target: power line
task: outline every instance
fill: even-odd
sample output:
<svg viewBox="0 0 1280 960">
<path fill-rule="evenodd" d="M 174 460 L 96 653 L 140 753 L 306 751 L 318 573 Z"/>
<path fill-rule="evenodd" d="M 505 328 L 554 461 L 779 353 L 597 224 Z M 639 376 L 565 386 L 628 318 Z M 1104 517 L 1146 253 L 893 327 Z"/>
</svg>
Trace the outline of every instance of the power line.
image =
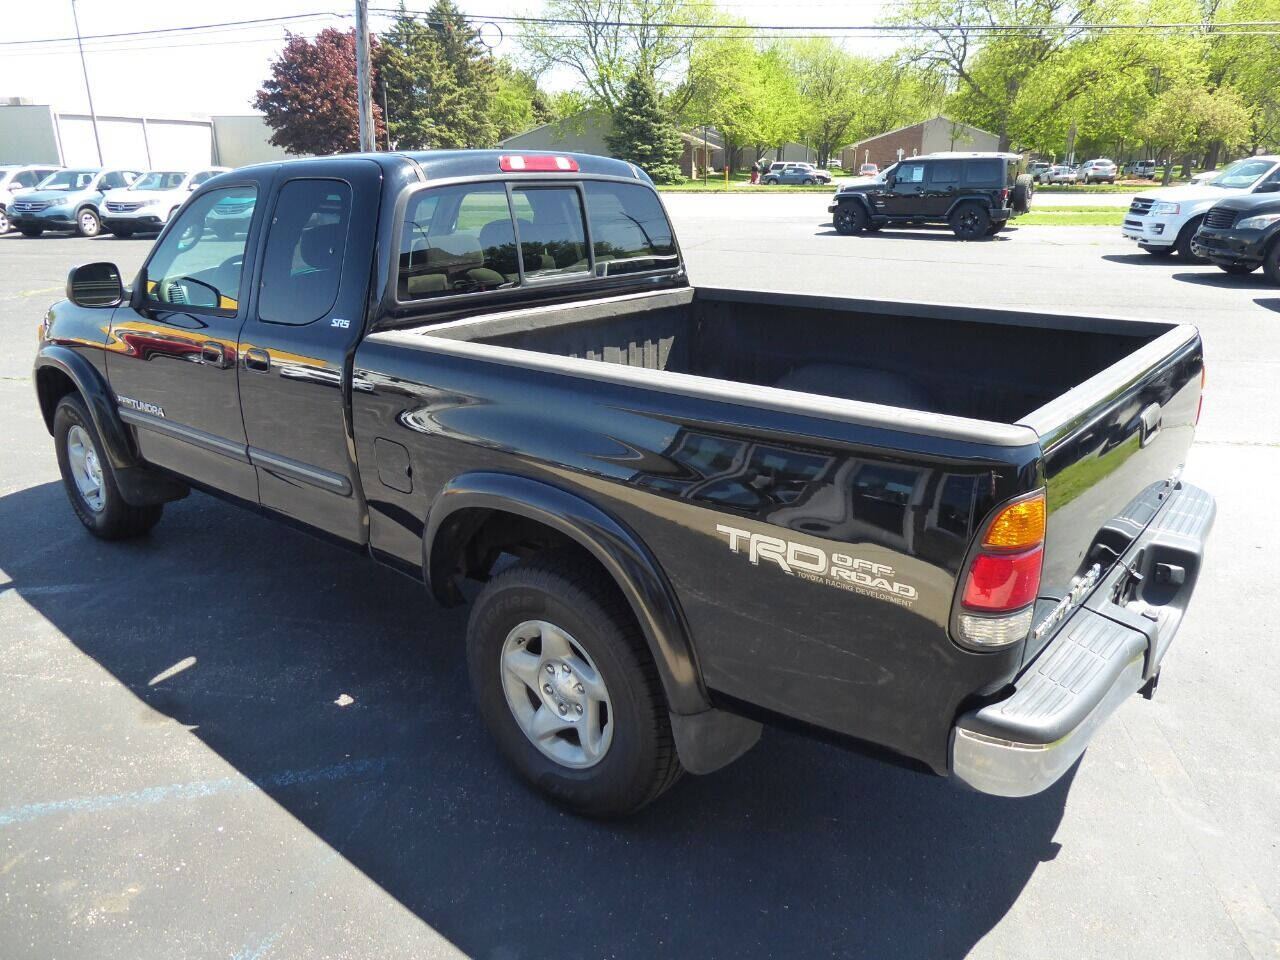
<svg viewBox="0 0 1280 960">
<path fill-rule="evenodd" d="M 96 40 L 143 38 L 200 31 L 212 31 L 222 28 L 274 25 L 292 21 L 322 18 L 349 18 L 353 15 L 329 11 L 320 11 L 312 13 L 193 25 L 91 35 L 44 38 L 20 40 L 0 41 L 0 46 L 17 46 Z"/>
</svg>

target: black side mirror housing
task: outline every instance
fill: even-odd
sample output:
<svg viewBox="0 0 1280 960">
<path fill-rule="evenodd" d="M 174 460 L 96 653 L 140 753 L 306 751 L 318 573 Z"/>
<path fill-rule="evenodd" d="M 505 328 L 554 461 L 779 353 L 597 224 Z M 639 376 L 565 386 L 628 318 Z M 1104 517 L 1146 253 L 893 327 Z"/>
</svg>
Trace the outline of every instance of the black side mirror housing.
<svg viewBox="0 0 1280 960">
<path fill-rule="evenodd" d="M 1280 181 L 1269 181 L 1258 185 L 1254 192 L 1257 193 L 1269 193 L 1280 192 Z"/>
<path fill-rule="evenodd" d="M 67 299 L 80 307 L 115 307 L 124 301 L 124 289 L 119 270 L 115 264 L 106 262 L 96 262 L 78 266 L 71 269 L 68 275 L 66 287 Z"/>
</svg>

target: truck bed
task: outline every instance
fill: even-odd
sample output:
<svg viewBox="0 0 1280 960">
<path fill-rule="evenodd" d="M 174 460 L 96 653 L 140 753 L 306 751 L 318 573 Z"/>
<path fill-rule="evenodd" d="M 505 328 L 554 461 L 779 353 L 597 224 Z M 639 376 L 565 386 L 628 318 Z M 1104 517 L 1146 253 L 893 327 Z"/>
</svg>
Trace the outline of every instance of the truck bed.
<svg viewBox="0 0 1280 960">
<path fill-rule="evenodd" d="M 965 419 L 1013 425 L 1172 330 L 1173 325 L 1102 319 L 1065 318 L 914 303 L 894 303 L 698 288 L 559 307 L 530 309 L 423 328 L 430 336 L 708 378 L 739 385 L 776 388 L 799 393 L 896 407 Z"/>
</svg>

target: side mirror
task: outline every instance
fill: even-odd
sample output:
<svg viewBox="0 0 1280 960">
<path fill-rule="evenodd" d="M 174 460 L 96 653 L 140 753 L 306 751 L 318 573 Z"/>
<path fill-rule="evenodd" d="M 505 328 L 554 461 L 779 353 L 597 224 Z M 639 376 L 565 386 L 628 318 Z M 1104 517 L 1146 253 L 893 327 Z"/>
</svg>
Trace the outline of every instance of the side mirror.
<svg viewBox="0 0 1280 960">
<path fill-rule="evenodd" d="M 78 266 L 71 269 L 67 277 L 66 293 L 68 300 L 80 307 L 112 307 L 117 306 L 124 301 L 124 290 L 119 270 L 115 264 L 104 262 L 98 262 Z"/>
<path fill-rule="evenodd" d="M 1254 192 L 1257 193 L 1267 193 L 1280 192 L 1280 181 L 1268 181 L 1258 185 Z"/>
</svg>

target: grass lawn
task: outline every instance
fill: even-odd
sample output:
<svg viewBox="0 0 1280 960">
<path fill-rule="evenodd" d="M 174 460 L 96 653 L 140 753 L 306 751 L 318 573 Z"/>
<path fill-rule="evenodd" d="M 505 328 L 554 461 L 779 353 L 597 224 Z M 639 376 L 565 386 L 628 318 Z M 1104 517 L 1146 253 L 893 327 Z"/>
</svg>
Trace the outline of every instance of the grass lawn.
<svg viewBox="0 0 1280 960">
<path fill-rule="evenodd" d="M 1079 206 L 1073 207 L 1033 206 L 1030 212 L 1016 218 L 1012 223 L 1017 226 L 1121 226 L 1126 211 L 1124 208 Z"/>
</svg>

